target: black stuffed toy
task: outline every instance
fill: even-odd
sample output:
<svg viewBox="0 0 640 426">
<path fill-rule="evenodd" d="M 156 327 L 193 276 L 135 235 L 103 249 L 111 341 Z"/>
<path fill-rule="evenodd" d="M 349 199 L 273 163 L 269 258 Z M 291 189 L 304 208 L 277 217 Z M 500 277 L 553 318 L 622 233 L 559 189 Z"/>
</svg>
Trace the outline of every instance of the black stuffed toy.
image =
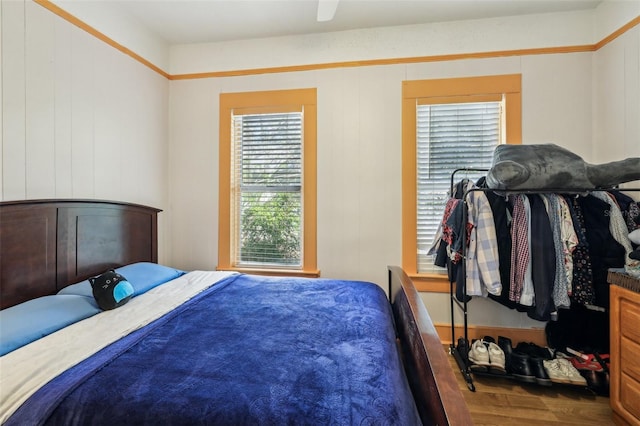
<svg viewBox="0 0 640 426">
<path fill-rule="evenodd" d="M 128 302 L 134 294 L 134 288 L 124 277 L 113 270 L 109 270 L 101 275 L 93 278 L 89 279 L 92 287 L 93 295 L 100 308 L 104 310 L 111 310 L 121 306 Z"/>
</svg>

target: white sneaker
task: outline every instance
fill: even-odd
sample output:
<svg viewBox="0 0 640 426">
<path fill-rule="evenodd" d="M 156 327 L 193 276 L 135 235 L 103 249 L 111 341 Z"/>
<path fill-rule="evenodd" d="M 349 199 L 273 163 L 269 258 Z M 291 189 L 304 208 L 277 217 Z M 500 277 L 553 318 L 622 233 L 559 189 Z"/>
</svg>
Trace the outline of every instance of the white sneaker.
<svg viewBox="0 0 640 426">
<path fill-rule="evenodd" d="M 557 358 L 550 360 L 544 360 L 543 363 L 544 367 L 552 382 L 565 384 L 580 385 L 587 386 L 587 381 L 571 363 L 569 360 L 562 358 Z"/>
<path fill-rule="evenodd" d="M 484 344 L 482 340 L 477 340 L 473 342 L 473 343 L 469 352 L 468 357 L 471 362 L 477 365 L 489 367 L 491 364 L 488 349 Z"/>
<path fill-rule="evenodd" d="M 569 380 L 571 384 L 578 385 L 582 385 L 587 386 L 587 380 L 580 373 L 572 364 L 568 359 L 561 358 L 557 360 L 561 370 L 565 376 Z"/>
<path fill-rule="evenodd" d="M 488 350 L 490 362 L 490 368 L 492 372 L 499 374 L 506 374 L 505 361 L 505 355 L 503 350 L 496 344 L 492 342 L 488 342 Z"/>
<path fill-rule="evenodd" d="M 553 359 L 551 360 L 543 360 L 543 364 L 546 371 L 550 379 L 554 383 L 571 384 L 571 382 L 561 367 L 560 363 L 557 361 L 561 361 L 558 359 Z"/>
</svg>

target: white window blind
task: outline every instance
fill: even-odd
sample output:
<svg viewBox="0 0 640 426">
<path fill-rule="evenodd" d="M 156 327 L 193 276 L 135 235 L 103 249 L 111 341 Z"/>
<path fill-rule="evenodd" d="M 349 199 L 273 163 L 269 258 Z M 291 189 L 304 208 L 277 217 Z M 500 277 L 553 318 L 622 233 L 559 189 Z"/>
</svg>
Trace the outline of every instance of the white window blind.
<svg viewBox="0 0 640 426">
<path fill-rule="evenodd" d="M 451 173 L 458 168 L 490 168 L 494 149 L 502 140 L 502 102 L 486 102 L 453 103 L 417 105 L 417 229 L 418 273 L 436 272 L 441 269 L 433 265 L 434 258 L 428 253 L 434 242 L 437 230 L 441 222 L 451 183 Z M 486 173 L 476 173 L 456 174 L 457 180 L 467 177 L 475 181 Z"/>
<path fill-rule="evenodd" d="M 232 207 L 235 265 L 248 267 L 256 266 L 300 268 L 302 256 L 301 250 L 302 230 L 302 112 L 232 115 L 233 143 L 233 179 L 234 201 Z"/>
</svg>

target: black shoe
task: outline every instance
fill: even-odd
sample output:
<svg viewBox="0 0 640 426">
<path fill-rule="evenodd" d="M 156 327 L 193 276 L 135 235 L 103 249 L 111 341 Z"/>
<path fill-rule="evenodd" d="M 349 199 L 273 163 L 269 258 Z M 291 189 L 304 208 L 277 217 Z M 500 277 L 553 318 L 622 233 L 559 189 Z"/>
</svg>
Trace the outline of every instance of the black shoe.
<svg viewBox="0 0 640 426">
<path fill-rule="evenodd" d="M 511 355 L 511 373 L 515 379 L 523 382 L 532 383 L 536 383 L 536 377 L 533 373 L 530 365 L 529 364 L 529 357 L 528 355 L 513 351 Z"/>
<path fill-rule="evenodd" d="M 592 391 L 598 395 L 603 396 L 609 396 L 609 389 L 610 385 L 609 380 L 609 373 L 604 371 L 582 370 L 578 370 L 582 376 L 586 379 L 587 383 L 587 387 Z"/>
<path fill-rule="evenodd" d="M 548 360 L 553 359 L 551 352 L 546 348 L 537 345 L 531 342 L 525 343 L 527 342 L 521 342 L 516 346 L 515 351 L 525 354 L 531 357 L 535 357 L 544 359 Z"/>
<path fill-rule="evenodd" d="M 507 373 L 510 374 L 511 372 L 511 355 L 513 351 L 511 339 L 502 336 L 498 336 L 498 345 L 503 351 L 505 355 L 505 365 Z"/>
<path fill-rule="evenodd" d="M 535 381 L 540 385 L 547 386 L 551 386 L 552 382 L 547 374 L 543 364 L 544 359 L 539 357 L 529 357 L 529 364 L 535 377 Z"/>
<path fill-rule="evenodd" d="M 483 340 L 488 347 L 488 342 L 495 343 L 496 343 L 494 338 L 491 336 L 484 336 L 482 340 Z"/>
<path fill-rule="evenodd" d="M 458 353 L 461 357 L 467 366 L 468 364 L 469 366 L 468 356 L 469 348 L 468 341 L 462 337 L 458 339 L 458 343 L 456 347 L 456 349 Z"/>
</svg>

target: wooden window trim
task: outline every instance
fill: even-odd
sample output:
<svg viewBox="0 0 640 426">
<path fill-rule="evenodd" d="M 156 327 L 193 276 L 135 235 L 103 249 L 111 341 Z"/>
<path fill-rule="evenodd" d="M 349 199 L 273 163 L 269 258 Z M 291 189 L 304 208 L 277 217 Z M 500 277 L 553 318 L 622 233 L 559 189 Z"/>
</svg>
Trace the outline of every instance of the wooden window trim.
<svg viewBox="0 0 640 426">
<path fill-rule="evenodd" d="M 516 74 L 461 78 L 403 81 L 402 106 L 402 263 L 403 268 L 416 284 L 419 291 L 440 292 L 449 293 L 450 284 L 447 275 L 431 274 L 419 274 L 417 270 L 417 247 L 416 188 L 417 184 L 416 157 L 416 104 L 441 103 L 447 98 L 450 102 L 473 101 L 480 99 L 491 99 L 497 96 L 504 96 L 505 100 L 506 142 L 510 144 L 522 144 L 522 134 L 521 75 Z"/>
<path fill-rule="evenodd" d="M 312 276 L 319 276 L 320 272 L 317 268 L 317 150 L 317 90 L 313 88 L 303 89 L 231 93 L 221 93 L 219 99 L 220 104 L 219 117 L 219 193 L 218 270 L 232 270 L 258 274 Z M 231 212 L 231 129 L 232 111 L 239 110 L 244 114 L 259 112 L 290 112 L 304 108 L 303 121 L 303 216 L 302 269 L 238 268 L 233 263 L 231 236 L 232 223 Z"/>
</svg>

